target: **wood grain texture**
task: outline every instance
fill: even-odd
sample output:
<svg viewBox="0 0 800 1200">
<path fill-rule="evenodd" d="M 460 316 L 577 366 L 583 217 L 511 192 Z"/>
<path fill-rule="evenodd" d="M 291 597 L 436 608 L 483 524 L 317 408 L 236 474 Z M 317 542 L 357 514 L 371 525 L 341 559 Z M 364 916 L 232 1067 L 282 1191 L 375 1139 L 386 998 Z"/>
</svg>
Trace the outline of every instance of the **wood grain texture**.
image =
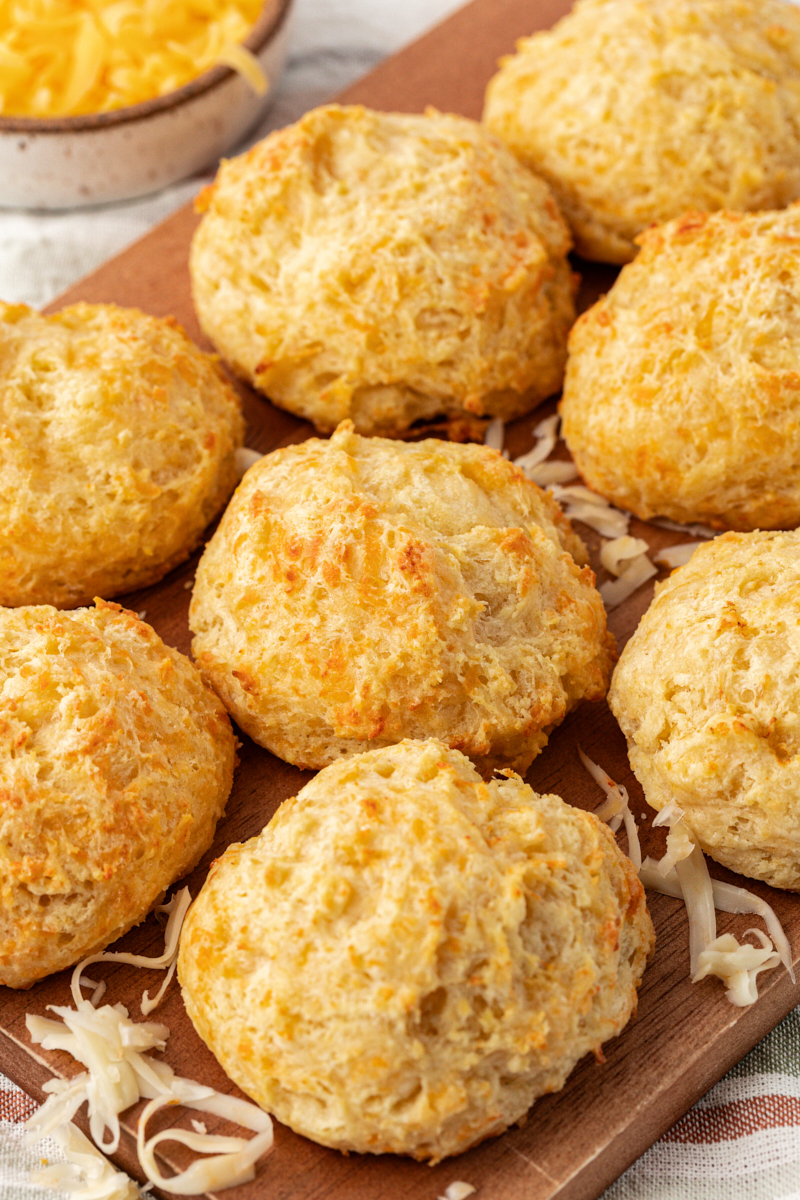
<svg viewBox="0 0 800 1200">
<path fill-rule="evenodd" d="M 606 1062 L 582 1061 L 562 1092 L 537 1102 L 526 1124 L 434 1169 L 394 1157 L 341 1156 L 278 1127 L 274 1152 L 259 1169 L 258 1181 L 223 1193 L 233 1200 L 374 1200 L 437 1197 L 454 1178 L 469 1180 L 490 1200 L 592 1200 L 797 1003 L 798 993 L 782 969 L 760 977 L 762 997 L 751 1010 L 732 1009 L 714 979 L 693 987 L 688 980 L 688 939 L 684 911 L 677 901 L 653 895 L 651 906 L 657 934 L 657 954 L 643 981 L 638 1014 L 618 1039 L 606 1046 Z M 427 106 L 479 116 L 484 87 L 499 54 L 513 49 L 514 38 L 550 24 L 569 8 L 568 0 L 477 0 L 347 90 L 340 99 L 413 112 Z M 138 306 L 157 315 L 175 314 L 191 335 L 203 344 L 191 303 L 186 254 L 197 219 L 187 207 L 73 288 L 57 304 L 83 299 Z M 624 739 L 605 704 L 582 705 L 555 734 L 526 777 L 536 790 L 557 792 L 572 803 L 591 810 L 602 798 L 577 758 L 577 743 L 630 789 L 637 818 L 647 810 L 628 766 Z M 196 894 L 211 861 L 228 843 L 257 834 L 284 798 L 294 794 L 309 777 L 244 739 L 234 789 L 213 847 L 187 882 Z M 70 1056 L 31 1048 L 25 1029 L 25 1011 L 44 1012 L 47 1003 L 69 1003 L 66 972 L 19 994 L 0 987 L 0 1068 L 38 1099 L 50 1074 L 75 1074 Z M 188 653 L 187 609 L 197 555 L 158 585 L 124 598 L 129 607 L 142 611 L 167 642 Z M 164 1059 L 179 1071 L 224 1090 L 235 1091 L 188 1021 L 175 985 L 156 1015 L 172 1029 Z M 311 428 L 240 387 L 248 423 L 248 445 L 263 451 L 310 436 Z M 119 965 L 91 969 L 108 980 L 110 998 L 137 1015 L 140 992 L 160 977 Z M 793 944 L 795 964 L 800 967 L 800 915 L 797 898 L 752 884 L 775 907 Z M 610 624 L 622 646 L 653 596 L 649 585 L 612 613 Z M 158 953 L 162 932 L 152 916 L 120 944 L 139 953 Z M 507 445 L 514 457 L 531 446 L 531 429 L 553 405 L 507 428 Z M 576 264 L 584 274 L 583 303 L 589 303 L 614 280 L 612 270 Z M 686 539 L 633 521 L 631 531 L 657 547 Z M 662 853 L 664 834 L 644 825 L 644 852 Z M 138 1175 L 130 1137 L 115 1157 L 133 1176 Z M 720 917 L 720 931 L 743 932 L 753 918 Z M 582 529 L 602 578 L 596 554 L 600 538 Z M 717 878 L 734 878 L 720 868 L 711 867 Z M 165 1124 L 180 1117 L 168 1112 L 160 1117 Z M 124 1122 L 133 1131 L 135 1111 Z"/>
</svg>

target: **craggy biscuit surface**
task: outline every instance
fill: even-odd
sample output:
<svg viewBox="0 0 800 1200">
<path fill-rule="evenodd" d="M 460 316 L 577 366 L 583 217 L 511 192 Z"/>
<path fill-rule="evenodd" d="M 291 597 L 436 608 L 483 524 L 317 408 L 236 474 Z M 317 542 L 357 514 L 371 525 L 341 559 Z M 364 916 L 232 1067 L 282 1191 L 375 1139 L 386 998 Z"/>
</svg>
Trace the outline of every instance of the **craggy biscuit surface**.
<svg viewBox="0 0 800 1200">
<path fill-rule="evenodd" d="M 787 0 L 579 0 L 572 12 L 550 30 L 519 41 L 517 54 L 506 58 L 488 88 L 484 120 L 533 169 L 549 182 L 575 236 L 577 252 L 589 258 L 621 264 L 635 257 L 634 237 L 652 223 L 665 221 L 688 209 L 748 211 L 783 207 L 800 196 L 800 11 Z"/>
<path fill-rule="evenodd" d="M 610 292 L 583 315 L 573 328 L 561 411 L 565 440 L 584 479 L 605 497 L 641 517 L 664 516 L 680 522 L 701 522 L 718 529 L 795 528 L 800 516 L 800 204 L 786 210 L 754 214 L 690 214 L 643 234 L 638 259 L 624 268 Z"/>
<path fill-rule="evenodd" d="M 783 888 L 800 889 L 800 532 L 757 532 L 745 534 L 728 533 L 696 550 L 689 563 L 658 587 L 655 599 L 622 654 L 609 691 L 609 702 L 627 738 L 631 764 L 650 805 L 659 810 L 672 800 L 681 807 L 704 852 L 731 869 Z"/>
<path fill-rule="evenodd" d="M 195 348 L 176 323 L 112 305 L 77 304 L 47 318 L 22 305 L 0 305 L 0 605 L 49 604 L 64 608 L 87 603 L 96 595 L 114 595 L 155 582 L 189 555 L 236 484 L 235 449 L 242 444 L 243 424 L 238 399 L 212 357 Z"/>
<path fill-rule="evenodd" d="M 467 753 L 485 771 L 509 765 L 522 772 L 546 742 L 548 733 L 580 699 L 604 696 L 615 651 L 591 568 L 583 566 L 586 551 L 553 500 L 492 449 L 431 439 L 414 444 L 359 436 L 345 422 L 329 441 L 311 440 L 276 451 L 249 468 L 198 566 L 190 613 L 195 661 L 244 731 L 282 758 L 305 767 L 321 767 L 344 755 L 409 738 L 435 736 Z"/>
<path fill-rule="evenodd" d="M 312 111 L 294 125 L 273 134 L 244 155 L 223 164 L 214 185 L 200 198 L 206 212 L 193 241 L 190 261 L 195 305 L 205 332 L 232 367 L 277 404 L 308 419 L 326 433 L 349 416 L 360 432 L 398 436 L 418 421 L 448 420 L 453 432 L 477 416 L 516 417 L 561 387 L 567 332 L 575 317 L 573 276 L 565 257 L 571 238 L 546 184 L 520 165 L 501 142 L 473 121 L 443 114 L 403 115 L 332 106 Z"/>
<path fill-rule="evenodd" d="M 281 808 L 261 835 L 224 852 L 188 914 L 181 940 L 179 971 L 186 1008 L 199 1033 L 238 1086 L 296 1131 L 340 1150 L 401 1153 L 435 1161 L 466 1149 L 523 1118 L 537 1096 L 560 1089 L 580 1058 L 620 1032 L 636 1007 L 636 991 L 654 938 L 637 872 L 601 821 L 551 795 L 539 796 L 516 776 L 484 783 L 464 756 L 434 741 L 406 742 L 329 766 Z"/>
<path fill-rule="evenodd" d="M 237 744 L 223 707 L 185 656 L 165 646 L 153 629 L 119 606 L 98 601 L 96 608 L 64 613 L 47 606 L 0 609 L 0 983 L 21 988 L 107 945 L 144 918 L 170 884 L 188 871 L 208 848 L 231 787 Z"/>
</svg>

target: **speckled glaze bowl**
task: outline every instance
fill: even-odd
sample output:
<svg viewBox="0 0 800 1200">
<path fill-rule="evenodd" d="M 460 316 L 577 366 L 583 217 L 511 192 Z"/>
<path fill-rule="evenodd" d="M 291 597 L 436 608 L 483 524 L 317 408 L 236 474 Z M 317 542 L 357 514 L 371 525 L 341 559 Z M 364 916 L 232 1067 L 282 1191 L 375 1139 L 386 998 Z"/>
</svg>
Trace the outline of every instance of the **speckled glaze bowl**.
<svg viewBox="0 0 800 1200">
<path fill-rule="evenodd" d="M 0 208 L 60 209 L 104 203 L 148 194 L 208 167 L 252 128 L 263 114 L 271 98 L 285 60 L 289 13 L 294 0 L 266 0 L 262 13 L 244 45 L 257 56 L 270 83 L 264 95 L 257 95 L 240 75 L 228 67 L 215 66 L 174 92 L 131 106 L 97 114 L 47 119 L 0 116 Z"/>
</svg>

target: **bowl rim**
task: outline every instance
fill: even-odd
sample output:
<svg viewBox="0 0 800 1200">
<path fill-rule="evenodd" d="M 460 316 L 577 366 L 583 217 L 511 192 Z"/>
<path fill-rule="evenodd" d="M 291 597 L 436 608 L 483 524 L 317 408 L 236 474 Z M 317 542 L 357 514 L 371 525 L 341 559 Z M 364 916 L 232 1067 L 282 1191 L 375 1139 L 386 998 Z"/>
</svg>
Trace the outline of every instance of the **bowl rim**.
<svg viewBox="0 0 800 1200">
<path fill-rule="evenodd" d="M 219 63 L 175 90 L 139 103 L 102 112 L 49 118 L 0 115 L 0 133 L 35 134 L 84 133 L 146 119 L 188 103 L 236 74 L 233 68 Z M 283 27 L 294 0 L 265 0 L 257 21 L 242 44 L 257 56 Z"/>
</svg>

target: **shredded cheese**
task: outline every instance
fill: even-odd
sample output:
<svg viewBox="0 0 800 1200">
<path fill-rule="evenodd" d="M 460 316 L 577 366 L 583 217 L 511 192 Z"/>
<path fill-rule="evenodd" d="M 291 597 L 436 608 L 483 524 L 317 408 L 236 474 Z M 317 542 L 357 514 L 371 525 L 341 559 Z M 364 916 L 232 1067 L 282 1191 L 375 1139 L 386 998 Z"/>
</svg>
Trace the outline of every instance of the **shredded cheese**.
<svg viewBox="0 0 800 1200">
<path fill-rule="evenodd" d="M 216 56 L 214 66 L 218 63 L 229 67 L 237 72 L 250 86 L 257 95 L 263 95 L 268 89 L 269 81 L 259 61 L 253 53 L 241 44 L 234 42 L 223 47 Z"/>
<path fill-rule="evenodd" d="M 630 810 L 627 790 L 612 779 L 578 747 L 578 751 L 583 764 L 608 797 L 606 804 L 596 811 L 595 815 L 610 824 L 615 833 L 624 820 L 629 846 L 629 857 L 639 871 L 642 864 L 640 842 L 634 817 Z M 617 822 L 612 824 L 612 818 Z"/>
<path fill-rule="evenodd" d="M 499 417 L 495 417 L 487 425 L 484 436 L 484 444 L 502 453 L 504 438 L 504 421 Z"/>
<path fill-rule="evenodd" d="M 717 532 L 701 524 L 681 524 L 666 518 L 651 518 L 649 523 L 665 529 L 686 534 L 687 533 L 699 538 L 706 539 L 712 539 L 719 535 Z"/>
<path fill-rule="evenodd" d="M 530 451 L 514 460 L 514 464 L 520 468 L 530 480 L 543 488 L 553 484 L 564 484 L 578 477 L 577 469 L 572 461 L 561 461 L 545 462 L 557 446 L 560 418 L 555 414 L 540 422 L 533 431 L 537 441 Z"/>
<path fill-rule="evenodd" d="M 598 589 L 607 610 L 611 610 L 622 603 L 650 578 L 657 574 L 657 569 L 644 552 L 629 560 L 618 579 L 604 582 Z"/>
<path fill-rule="evenodd" d="M 574 485 L 565 487 L 558 485 L 551 485 L 548 490 L 560 504 L 569 518 L 579 520 L 605 537 L 616 538 L 627 533 L 631 514 L 624 513 L 612 506 L 600 496 L 583 485 Z"/>
<path fill-rule="evenodd" d="M 618 576 L 623 573 L 625 566 L 630 560 L 635 559 L 648 552 L 648 544 L 645 540 L 627 535 L 604 542 L 600 552 L 601 565 L 611 574 Z"/>
<path fill-rule="evenodd" d="M 782 962 L 794 984 L 795 974 L 792 965 L 790 945 L 776 914 L 769 904 L 758 896 L 738 886 L 714 880 L 713 886 L 715 905 L 719 910 L 734 914 L 751 914 L 760 916 L 764 921 Z"/>
<path fill-rule="evenodd" d="M 712 941 L 699 955 L 697 969 L 691 979 L 695 983 L 709 975 L 715 975 L 727 984 L 726 997 L 736 1007 L 745 1007 L 755 1002 L 758 997 L 756 978 L 760 971 L 771 969 L 778 965 L 781 956 L 774 950 L 771 940 L 761 931 L 749 928 L 745 933 L 751 933 L 760 940 L 760 947 L 747 943 L 739 944 L 731 934 L 724 934 Z"/>
<path fill-rule="evenodd" d="M 443 1195 L 437 1200 L 464 1200 L 476 1192 L 476 1188 L 472 1185 L 463 1181 L 454 1181 L 446 1187 Z"/>
<path fill-rule="evenodd" d="M 555 448 L 558 440 L 558 431 L 560 419 L 556 413 L 537 424 L 533 431 L 536 442 L 534 446 L 530 451 L 514 460 L 514 464 L 527 473 L 533 468 L 546 460 Z"/>
<path fill-rule="evenodd" d="M 657 569 L 647 556 L 648 545 L 645 540 L 624 535 L 603 543 L 600 553 L 601 563 L 608 572 L 619 577 L 618 579 L 601 584 L 599 590 L 605 605 L 609 610 L 619 605 L 651 577 L 657 573 Z"/>
<path fill-rule="evenodd" d="M 84 959 L 74 969 L 71 981 L 71 991 L 77 1006 L 81 1001 L 82 972 L 89 964 L 114 961 L 151 969 L 167 969 L 167 974 L 155 997 L 150 998 L 146 991 L 143 995 L 140 1008 L 143 1015 L 148 1015 L 160 1002 L 173 976 L 176 967 L 179 938 L 184 918 L 191 902 L 191 896 L 188 888 L 184 888 L 173 896 L 172 900 L 156 908 L 156 912 L 166 914 L 168 919 L 165 935 L 165 949 L 163 955 L 153 958 L 121 952 L 100 952 Z M 92 997 L 92 1003 L 97 1003 L 105 990 L 105 983 L 98 985 L 87 979 L 83 983 L 101 990 Z"/>
<path fill-rule="evenodd" d="M 89 1139 L 73 1123 L 55 1129 L 52 1134 L 68 1160 L 64 1163 L 53 1164 L 31 1174 L 31 1182 L 39 1186 L 61 1190 L 77 1197 L 81 1200 L 140 1200 L 140 1188 L 123 1172 L 118 1172 L 108 1159 L 98 1151 Z"/>
<path fill-rule="evenodd" d="M 701 848 L 695 843 L 681 808 L 674 801 L 665 806 L 654 820 L 653 825 L 666 825 L 669 829 L 666 855 L 660 860 L 642 859 L 635 821 L 629 809 L 627 791 L 579 749 L 580 757 L 585 767 L 609 798 L 594 814 L 611 824 L 609 818 L 624 819 L 629 842 L 629 853 L 644 886 L 685 901 L 689 923 L 691 978 L 694 983 L 710 974 L 718 976 L 727 986 L 726 996 L 733 1005 L 744 1006 L 753 1003 L 758 997 L 756 981 L 758 973 L 783 963 L 794 983 L 790 946 L 776 914 L 765 901 L 741 888 L 711 880 Z M 747 943 L 741 945 L 731 933 L 717 937 L 715 909 L 735 913 L 758 913 L 765 921 L 773 941 L 760 931 L 750 930 L 761 942 L 760 948 Z"/>
<path fill-rule="evenodd" d="M 545 488 L 555 485 L 564 485 L 579 477 L 577 470 L 571 461 L 554 460 L 542 463 L 526 471 L 528 478 L 539 486 Z"/>
<path fill-rule="evenodd" d="M 697 547 L 704 543 L 697 541 L 678 544 L 654 553 L 655 562 L 673 569 L 684 565 L 689 561 Z"/>
<path fill-rule="evenodd" d="M 687 824 L 683 819 L 683 813 L 674 801 L 663 808 L 653 821 L 653 826 L 668 825 L 666 854 L 655 865 L 655 869 L 663 876 L 668 875 L 678 862 L 689 857 L 694 849 L 695 844 Z"/>
<path fill-rule="evenodd" d="M 88 963 L 100 961 L 121 961 L 140 966 L 172 969 L 176 958 L 180 929 L 190 898 L 186 888 L 162 909 L 169 914 L 163 954 L 157 958 L 119 953 L 104 953 L 92 956 L 76 966 L 72 980 L 74 1007 L 48 1006 L 60 1021 L 27 1013 L 26 1023 L 32 1041 L 49 1050 L 64 1050 L 88 1069 L 71 1079 L 54 1078 L 43 1086 L 49 1098 L 27 1123 L 29 1143 L 51 1133 L 73 1145 L 74 1139 L 69 1123 L 83 1103 L 87 1103 L 91 1136 L 100 1148 L 111 1154 L 118 1148 L 120 1137 L 119 1115 L 142 1098 L 149 1100 L 139 1120 L 136 1143 L 141 1164 L 149 1180 L 177 1195 L 191 1195 L 248 1181 L 255 1176 L 255 1162 L 273 1145 L 272 1119 L 257 1106 L 177 1075 L 167 1064 L 149 1056 L 148 1050 L 163 1050 L 170 1032 L 166 1026 L 154 1022 L 132 1022 L 123 1004 L 96 1006 L 101 988 L 82 976 Z M 168 1129 L 146 1138 L 146 1126 L 153 1113 L 165 1105 L 181 1105 L 222 1116 L 255 1133 L 253 1139 L 208 1135 L 195 1123 L 195 1130 Z M 212 1156 L 192 1163 L 183 1171 L 168 1178 L 161 1174 L 155 1160 L 155 1148 L 167 1139 Z M 99 1191 L 95 1200 L 118 1200 L 117 1194 Z M 82 997 L 81 985 L 95 987 L 91 1001 Z M 152 1001 L 145 992 L 141 1007 L 156 1005 L 164 989 Z"/>
<path fill-rule="evenodd" d="M 235 465 L 238 477 L 241 480 L 248 469 L 263 457 L 261 453 L 250 448 L 242 447 L 235 451 Z"/>
<path fill-rule="evenodd" d="M 154 1097 L 146 1106 L 139 1120 L 137 1135 L 137 1151 L 141 1165 L 150 1181 L 176 1195 L 193 1195 L 230 1187 L 252 1180 L 255 1176 L 255 1162 L 273 1145 L 273 1127 L 269 1115 L 251 1103 L 205 1089 L 211 1095 L 186 1101 L 174 1094 L 164 1094 Z M 217 1113 L 255 1132 L 256 1136 L 250 1139 L 212 1135 L 175 1128 L 165 1129 L 145 1141 L 146 1125 L 150 1118 L 160 1107 L 188 1102 L 191 1107 Z M 192 1163 L 180 1173 L 167 1177 L 160 1172 L 155 1160 L 155 1148 L 167 1139 L 212 1156 Z"/>
<path fill-rule="evenodd" d="M 690 974 L 693 979 L 698 971 L 700 953 L 716 939 L 716 915 L 711 881 L 704 855 L 696 844 L 688 857 L 677 862 L 674 869 L 681 889 L 683 899 L 686 906 L 689 924 Z"/>
<path fill-rule="evenodd" d="M 173 91 L 219 62 L 238 71 L 257 92 L 264 92 L 269 84 L 257 60 L 241 43 L 252 29 L 261 8 L 260 0 L 152 0 L 143 3 L 134 0 L 0 0 L 0 112 L 6 115 L 49 117 L 101 112 L 141 102 Z"/>
</svg>

